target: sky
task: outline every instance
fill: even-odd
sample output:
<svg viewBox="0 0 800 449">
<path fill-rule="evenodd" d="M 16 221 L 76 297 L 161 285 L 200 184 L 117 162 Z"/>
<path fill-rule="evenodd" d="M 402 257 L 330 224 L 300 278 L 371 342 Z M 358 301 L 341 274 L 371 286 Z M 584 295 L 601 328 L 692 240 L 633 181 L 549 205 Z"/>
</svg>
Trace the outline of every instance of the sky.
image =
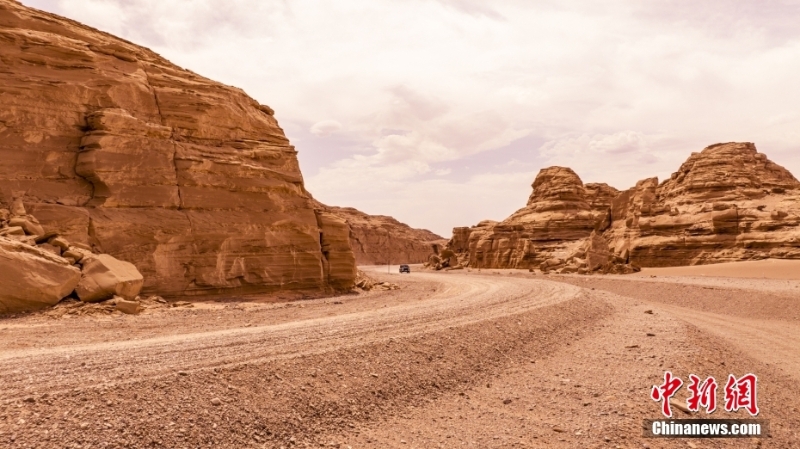
<svg viewBox="0 0 800 449">
<path fill-rule="evenodd" d="M 65 16 L 150 48 L 178 65 L 218 81 L 242 88 L 251 96 L 275 109 L 278 121 L 297 150 L 307 189 L 319 200 L 330 205 L 351 206 L 371 214 L 390 215 L 414 227 L 426 228 L 448 238 L 453 227 L 473 225 L 484 219 L 501 220 L 525 205 L 538 170 L 553 165 L 572 167 L 585 182 L 605 182 L 621 190 L 646 177 L 668 178 L 690 154 L 716 142 L 753 141 L 762 153 L 800 177 L 800 1 L 713 0 L 586 1 L 576 0 L 337 0 L 22 0 L 23 4 Z"/>
</svg>

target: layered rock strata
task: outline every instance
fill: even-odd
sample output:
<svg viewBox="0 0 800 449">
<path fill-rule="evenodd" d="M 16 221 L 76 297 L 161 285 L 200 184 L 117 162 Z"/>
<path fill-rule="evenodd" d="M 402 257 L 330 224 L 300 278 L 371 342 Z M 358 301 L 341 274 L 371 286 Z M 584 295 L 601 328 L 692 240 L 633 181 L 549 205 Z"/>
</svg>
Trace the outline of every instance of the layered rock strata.
<svg viewBox="0 0 800 449">
<path fill-rule="evenodd" d="M 149 50 L 64 18 L 23 7 L 15 2 L 0 0 L 0 187 L 0 203 L 8 203 L 13 191 L 22 191 L 24 206 L 39 218 L 43 231 L 59 233 L 68 239 L 134 264 L 144 276 L 144 292 L 165 295 L 197 295 L 266 292 L 272 290 L 351 288 L 355 278 L 355 265 L 345 221 L 314 209 L 312 199 L 304 187 L 294 148 L 288 141 L 269 107 L 260 104 L 240 90 L 207 79 L 174 65 Z"/>
<path fill-rule="evenodd" d="M 318 210 L 326 212 L 339 218 L 347 224 L 349 235 L 349 242 L 358 265 L 393 264 L 400 264 L 421 263 L 427 261 L 428 257 L 446 244 L 447 240 L 426 229 L 416 229 L 389 216 L 377 215 L 370 215 L 353 208 L 327 206 L 317 202 Z"/>
<path fill-rule="evenodd" d="M 607 233 L 617 255 L 643 266 L 678 266 L 770 258 L 800 259 L 800 182 L 787 170 L 771 161 L 751 143 L 726 143 L 709 146 L 699 153 L 693 153 L 670 178 L 659 184 L 655 178 L 644 180 L 615 199 L 613 208 L 614 224 Z"/>
<path fill-rule="evenodd" d="M 586 187 L 576 173 L 569 168 L 559 167 L 549 167 L 540 171 L 533 183 L 533 191 L 526 206 L 499 223 L 487 221 L 471 228 L 455 228 L 453 237 L 448 244 L 448 248 L 459 254 L 463 263 L 472 267 L 511 268 L 536 268 L 549 259 L 565 259 L 575 251 L 581 240 L 589 237 L 593 231 L 606 229 L 611 223 L 610 202 L 618 192 L 606 184 L 591 184 Z"/>
<path fill-rule="evenodd" d="M 573 171 L 559 166 L 542 170 L 533 183 L 534 189 L 527 206 L 500 223 L 486 222 L 471 228 L 455 228 L 447 248 L 456 252 L 461 263 L 474 267 L 509 268 L 540 268 L 546 271 L 589 273 L 600 272 L 626 273 L 645 267 L 692 265 L 769 258 L 800 259 L 800 183 L 787 170 L 771 161 L 751 143 L 727 143 L 713 145 L 691 155 L 675 174 L 660 184 L 657 178 L 642 179 L 631 189 L 620 192 L 604 184 L 583 184 Z"/>
</svg>

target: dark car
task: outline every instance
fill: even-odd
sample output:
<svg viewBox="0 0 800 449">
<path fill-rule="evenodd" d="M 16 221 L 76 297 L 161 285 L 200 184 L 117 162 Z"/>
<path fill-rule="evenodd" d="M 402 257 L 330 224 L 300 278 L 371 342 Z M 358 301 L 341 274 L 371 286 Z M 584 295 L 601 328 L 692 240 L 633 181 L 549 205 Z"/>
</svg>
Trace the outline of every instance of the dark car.
<svg viewBox="0 0 800 449">
<path fill-rule="evenodd" d="M 409 273 L 410 275 L 410 269 L 409 265 L 402 264 L 404 265 L 400 265 L 399 270 L 400 273 Z"/>
</svg>

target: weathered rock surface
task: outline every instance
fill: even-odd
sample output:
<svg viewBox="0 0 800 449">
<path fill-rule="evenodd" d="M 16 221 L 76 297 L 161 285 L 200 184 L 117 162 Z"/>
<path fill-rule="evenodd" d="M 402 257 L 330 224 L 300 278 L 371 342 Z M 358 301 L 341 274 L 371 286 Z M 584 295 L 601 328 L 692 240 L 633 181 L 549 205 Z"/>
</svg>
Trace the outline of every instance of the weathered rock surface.
<svg viewBox="0 0 800 449">
<path fill-rule="evenodd" d="M 54 305 L 67 296 L 74 290 L 81 277 L 81 273 L 79 269 L 72 266 L 64 259 L 49 252 L 6 237 L 0 237 L 0 314 L 40 309 Z"/>
<path fill-rule="evenodd" d="M 571 169 L 553 167 L 542 170 L 533 183 L 534 189 L 527 206 L 500 223 L 487 222 L 473 228 L 455 228 L 447 248 L 457 253 L 460 261 L 472 267 L 511 268 L 540 268 L 545 271 L 585 273 L 598 272 L 627 273 L 643 267 L 688 265 L 770 258 L 800 259 L 800 184 L 792 174 L 757 151 L 753 143 L 726 143 L 709 146 L 701 152 L 692 154 L 676 173 L 660 184 L 657 178 L 644 179 L 628 190 L 620 192 L 604 184 L 583 184 Z"/>
<path fill-rule="evenodd" d="M 561 167 L 549 167 L 540 171 L 533 183 L 533 191 L 526 206 L 499 223 L 487 221 L 471 228 L 455 228 L 453 238 L 448 244 L 448 249 L 453 250 L 471 267 L 514 268 L 537 268 L 547 260 L 555 258 L 566 259 L 593 231 L 606 229 L 611 223 L 610 201 L 618 192 L 605 184 L 592 184 L 588 189 L 572 169 Z"/>
<path fill-rule="evenodd" d="M 332 213 L 320 210 L 315 211 L 320 232 L 320 241 L 323 258 L 323 274 L 327 283 L 331 286 L 338 289 L 345 289 L 353 286 L 356 278 L 356 261 L 350 245 L 350 228 L 344 219 Z M 343 273 L 348 274 L 343 277 Z"/>
<path fill-rule="evenodd" d="M 692 154 L 676 173 L 659 185 L 655 178 L 644 180 L 615 199 L 613 210 L 614 225 L 607 233 L 617 255 L 641 266 L 678 266 L 770 258 L 800 259 L 800 183 L 787 170 L 771 161 L 751 143 L 726 143 L 709 146 L 701 152 Z"/>
<path fill-rule="evenodd" d="M 422 263 L 426 261 L 430 255 L 436 252 L 434 245 L 442 247 L 446 244 L 447 240 L 425 229 L 415 229 L 388 216 L 376 215 L 370 215 L 353 208 L 327 206 L 317 202 L 319 209 L 338 217 L 344 221 L 349 228 L 349 241 L 357 264 L 362 265 L 387 264 L 387 260 L 392 264 Z"/>
<path fill-rule="evenodd" d="M 261 292 L 285 289 L 350 288 L 356 275 L 342 240 L 334 236 L 346 229 L 315 213 L 312 199 L 305 189 L 295 153 L 268 106 L 260 105 L 241 90 L 212 81 L 174 65 L 149 50 L 75 22 L 4 0 L 0 0 L 0 169 L 0 208 L 8 209 L 10 217 L 26 215 L 14 209 L 22 208 L 39 218 L 43 232 L 56 232 L 70 241 L 133 263 L 144 277 L 143 292 L 167 295 L 196 295 Z M 34 235 L 36 223 L 26 223 Z"/>
</svg>

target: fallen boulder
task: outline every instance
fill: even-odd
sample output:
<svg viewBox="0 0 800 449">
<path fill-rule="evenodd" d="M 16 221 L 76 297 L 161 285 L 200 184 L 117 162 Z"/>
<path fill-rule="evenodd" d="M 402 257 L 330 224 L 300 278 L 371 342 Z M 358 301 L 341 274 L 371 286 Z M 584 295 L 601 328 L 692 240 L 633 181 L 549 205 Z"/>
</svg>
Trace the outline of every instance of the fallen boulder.
<svg viewBox="0 0 800 449">
<path fill-rule="evenodd" d="M 64 259 L 44 250 L 8 238 L 0 237 L 0 313 L 13 313 L 22 311 L 35 310 L 53 306 L 66 297 L 73 291 L 81 278 L 81 273 L 77 268 L 73 267 Z"/>
<path fill-rule="evenodd" d="M 130 301 L 122 298 L 116 297 L 115 300 L 116 306 L 115 304 L 116 310 L 126 314 L 138 314 L 141 310 L 139 301 Z"/>
<path fill-rule="evenodd" d="M 14 217 L 9 220 L 9 226 L 14 227 L 19 227 L 23 228 L 24 232 L 29 235 L 40 235 L 44 234 L 44 230 L 40 224 L 30 217 Z"/>
<path fill-rule="evenodd" d="M 98 302 L 112 297 L 116 295 L 129 300 L 134 299 L 139 293 L 143 285 L 143 277 L 134 265 L 128 262 L 121 261 L 107 254 L 87 256 L 81 262 L 83 266 L 82 276 L 75 290 L 79 298 L 85 302 Z"/>
<path fill-rule="evenodd" d="M 26 235 L 22 227 L 16 226 L 11 226 L 13 227 L 8 227 L 1 229 L 0 230 L 0 236 L 11 235 L 15 235 L 22 236 Z"/>
</svg>

